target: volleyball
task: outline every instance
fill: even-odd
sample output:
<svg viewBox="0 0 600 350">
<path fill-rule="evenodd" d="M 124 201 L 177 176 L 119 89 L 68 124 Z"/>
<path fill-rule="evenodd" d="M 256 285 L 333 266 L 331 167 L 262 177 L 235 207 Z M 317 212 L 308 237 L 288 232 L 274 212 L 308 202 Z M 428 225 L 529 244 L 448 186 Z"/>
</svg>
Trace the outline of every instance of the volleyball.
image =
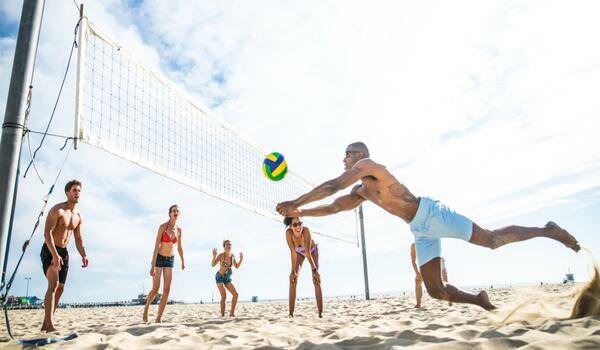
<svg viewBox="0 0 600 350">
<path fill-rule="evenodd" d="M 279 181 L 283 179 L 287 173 L 287 164 L 285 160 L 283 155 L 277 152 L 273 152 L 266 156 L 263 162 L 263 172 L 265 176 L 269 179 L 273 181 Z"/>
</svg>

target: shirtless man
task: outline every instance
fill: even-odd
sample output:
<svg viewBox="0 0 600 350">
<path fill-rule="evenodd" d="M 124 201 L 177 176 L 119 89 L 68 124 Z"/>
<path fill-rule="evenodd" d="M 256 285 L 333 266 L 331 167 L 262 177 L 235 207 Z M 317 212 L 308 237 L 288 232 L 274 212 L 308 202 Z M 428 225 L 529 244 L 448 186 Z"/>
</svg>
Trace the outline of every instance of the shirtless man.
<svg viewBox="0 0 600 350">
<path fill-rule="evenodd" d="M 416 303 L 415 308 L 421 308 L 422 293 L 423 295 L 422 288 L 422 284 L 423 280 L 416 261 L 416 250 L 415 245 L 416 244 L 412 243 L 410 249 L 411 263 L 415 272 L 415 289 Z M 445 264 L 445 259 L 442 257 L 440 257 L 441 267 L 441 271 L 442 281 L 446 283 L 448 282 L 447 272 Z M 452 303 L 450 300 L 449 304 L 451 307 Z"/>
<path fill-rule="evenodd" d="M 45 224 L 44 236 L 45 241 L 40 254 L 44 273 L 48 281 L 48 287 L 44 301 L 44 309 L 45 315 L 41 330 L 49 332 L 54 331 L 53 316 L 59 303 L 60 298 L 63 293 L 69 267 L 69 257 L 67 248 L 72 232 L 75 238 L 76 247 L 82 258 L 82 267 L 88 267 L 88 258 L 85 251 L 81 229 L 83 218 L 77 207 L 81 190 L 81 183 L 77 180 L 73 180 L 66 183 L 65 190 L 67 201 L 56 205 L 49 211 Z"/>
<path fill-rule="evenodd" d="M 282 216 L 324 216 L 355 208 L 367 199 L 408 223 L 415 238 L 416 252 L 421 274 L 428 292 L 433 298 L 442 299 L 454 302 L 475 304 L 487 310 L 496 308 L 490 301 L 486 292 L 482 291 L 478 294 L 470 294 L 442 281 L 440 264 L 441 246 L 440 239 L 444 237 L 458 238 L 480 246 L 495 249 L 506 244 L 530 239 L 536 237 L 546 237 L 556 240 L 576 252 L 580 250 L 577 240 L 565 230 L 550 221 L 542 228 L 533 227 L 511 226 L 494 230 L 484 229 L 465 217 L 453 211 L 439 202 L 425 197 L 416 197 L 383 166 L 370 159 L 368 149 L 364 143 L 358 142 L 348 145 L 343 161 L 346 171 L 337 178 L 327 181 L 294 200 L 277 204 L 276 209 Z M 353 187 L 350 194 L 337 198 L 333 203 L 308 209 L 298 209 L 306 204 L 325 198 L 358 182 L 362 183 Z"/>
</svg>

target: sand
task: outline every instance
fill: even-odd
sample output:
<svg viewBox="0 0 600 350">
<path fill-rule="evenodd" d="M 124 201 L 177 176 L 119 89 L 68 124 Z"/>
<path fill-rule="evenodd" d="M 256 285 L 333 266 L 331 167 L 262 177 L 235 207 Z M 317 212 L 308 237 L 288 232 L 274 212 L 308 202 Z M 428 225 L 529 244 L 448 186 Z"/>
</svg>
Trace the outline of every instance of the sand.
<svg viewBox="0 0 600 350">
<path fill-rule="evenodd" d="M 371 301 L 329 298 L 325 300 L 325 311 L 323 320 L 317 317 L 314 301 L 302 301 L 297 305 L 296 318 L 287 318 L 287 302 L 239 303 L 236 319 L 222 318 L 218 314 L 218 305 L 168 305 L 162 323 L 141 323 L 142 306 L 87 309 L 58 309 L 56 325 L 61 331 L 53 335 L 63 335 L 77 331 L 81 335 L 77 339 L 47 346 L 52 349 L 249 349 L 253 348 L 300 349 L 385 349 L 405 347 L 423 349 L 600 349 L 600 317 L 588 317 L 572 320 L 560 320 L 569 316 L 574 301 L 568 292 L 574 287 L 552 286 L 491 289 L 487 290 L 493 302 L 501 307 L 498 311 L 489 313 L 475 306 L 460 304 L 452 305 L 424 297 L 422 309 L 415 309 L 413 295 L 378 297 Z M 46 336 L 38 331 L 44 310 L 9 311 L 13 334 L 19 338 L 29 339 Z M 5 331 L 0 340 L 0 348 L 21 348 L 9 339 Z M 156 312 L 155 305 L 151 311 L 151 318 Z M 4 319 L 1 328 L 5 330 Z M 523 305 L 515 311 L 515 306 Z M 510 314 L 510 319 L 502 322 Z"/>
</svg>

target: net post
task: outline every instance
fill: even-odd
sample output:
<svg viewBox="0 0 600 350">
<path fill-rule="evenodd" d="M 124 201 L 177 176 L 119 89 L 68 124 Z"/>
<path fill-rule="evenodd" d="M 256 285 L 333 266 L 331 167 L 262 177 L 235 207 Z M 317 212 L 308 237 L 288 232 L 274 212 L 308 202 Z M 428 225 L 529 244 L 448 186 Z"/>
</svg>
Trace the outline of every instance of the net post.
<svg viewBox="0 0 600 350">
<path fill-rule="evenodd" d="M 361 204 L 359 207 L 359 217 L 361 237 L 362 254 L 363 266 L 364 275 L 365 291 L 365 299 L 370 300 L 369 284 L 368 277 L 367 258 L 366 254 L 366 250 L 364 230 L 364 223 L 363 208 Z"/>
<path fill-rule="evenodd" d="M 78 150 L 78 143 L 83 134 L 81 130 L 81 118 L 83 113 L 84 87 L 85 59 L 87 39 L 87 21 L 83 14 L 83 3 L 80 6 L 80 19 L 78 37 L 77 41 L 78 45 L 78 62 L 77 67 L 76 90 L 75 122 L 74 125 L 74 148 Z"/>
<path fill-rule="evenodd" d="M 0 260 L 2 267 L 1 283 L 4 282 L 9 247 L 15 208 L 20 158 L 27 105 L 27 99 L 30 83 L 32 79 L 37 48 L 45 0 L 25 0 L 23 3 L 12 69 L 9 89 L 6 102 L 6 106 L 0 141 Z"/>
</svg>

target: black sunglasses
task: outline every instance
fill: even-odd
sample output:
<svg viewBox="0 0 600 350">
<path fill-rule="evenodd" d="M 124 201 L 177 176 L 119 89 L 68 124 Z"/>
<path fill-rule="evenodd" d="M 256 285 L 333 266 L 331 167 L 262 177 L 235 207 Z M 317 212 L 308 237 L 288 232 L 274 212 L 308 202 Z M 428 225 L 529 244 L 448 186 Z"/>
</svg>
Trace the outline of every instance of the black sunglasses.
<svg viewBox="0 0 600 350">
<path fill-rule="evenodd" d="M 301 222 L 294 222 L 296 223 L 292 223 L 291 226 L 294 227 L 298 227 L 302 226 L 303 223 Z"/>
</svg>

